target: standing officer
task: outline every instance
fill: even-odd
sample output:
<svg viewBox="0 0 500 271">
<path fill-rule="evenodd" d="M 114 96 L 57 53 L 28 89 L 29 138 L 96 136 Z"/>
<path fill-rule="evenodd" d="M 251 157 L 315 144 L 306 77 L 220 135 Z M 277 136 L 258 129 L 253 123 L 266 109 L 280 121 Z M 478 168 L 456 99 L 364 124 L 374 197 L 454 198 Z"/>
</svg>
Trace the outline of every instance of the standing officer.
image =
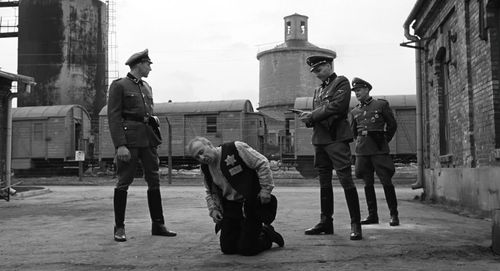
<svg viewBox="0 0 500 271">
<path fill-rule="evenodd" d="M 132 55 L 125 64 L 131 67 L 126 77 L 113 81 L 109 89 L 108 110 L 108 120 L 110 132 L 116 151 L 116 161 L 118 181 L 114 190 L 114 210 L 115 216 L 114 239 L 120 242 L 126 241 L 124 224 L 128 187 L 133 181 L 138 162 L 141 161 L 144 171 L 145 180 L 148 186 L 147 196 L 152 224 L 152 235 L 171 236 L 176 236 L 176 232 L 167 231 L 164 222 L 159 182 L 159 160 L 156 147 L 161 143 L 161 136 L 158 128 L 159 122 L 157 118 L 153 116 L 153 107 L 152 88 L 140 78 L 147 77 L 151 69 L 151 61 L 146 50 Z"/>
<path fill-rule="evenodd" d="M 347 119 L 351 94 L 349 82 L 345 76 L 337 76 L 333 71 L 332 62 L 334 58 L 323 56 L 310 56 L 306 61 L 310 67 L 310 71 L 316 75 L 323 83 L 314 91 L 313 111 L 301 113 L 298 117 L 309 127 L 313 127 L 312 143 L 315 149 L 315 159 L 314 163 L 319 172 L 321 217 L 319 223 L 313 227 L 305 231 L 305 235 L 333 234 L 333 202 L 332 172 L 334 168 L 344 191 L 351 219 L 351 240 L 358 240 L 362 239 L 358 193 L 353 181 L 351 171 L 351 154 L 349 144 L 353 138 Z"/>
<path fill-rule="evenodd" d="M 382 99 L 374 99 L 369 94 L 372 87 L 369 83 L 359 78 L 354 78 L 352 82 L 352 89 L 355 93 L 359 103 L 351 112 L 352 121 L 351 126 L 354 135 L 357 136 L 355 152 L 356 156 L 355 171 L 356 177 L 363 179 L 365 184 L 364 190 L 365 192 L 369 215 L 361 224 L 378 224 L 377 204 L 374 186 L 374 170 L 382 183 L 391 218 L 390 221 L 390 226 L 395 226 L 399 225 L 396 194 L 391 179 L 395 172 L 395 168 L 391 157 L 388 142 L 390 142 L 396 132 L 397 124 L 392 111 L 387 101 Z"/>
</svg>

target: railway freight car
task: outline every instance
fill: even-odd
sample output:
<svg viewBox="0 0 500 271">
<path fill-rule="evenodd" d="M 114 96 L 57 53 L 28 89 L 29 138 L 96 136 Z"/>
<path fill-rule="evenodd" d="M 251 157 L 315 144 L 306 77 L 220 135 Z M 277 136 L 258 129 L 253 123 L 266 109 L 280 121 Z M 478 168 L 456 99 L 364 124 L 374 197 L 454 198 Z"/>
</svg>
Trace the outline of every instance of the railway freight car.
<svg viewBox="0 0 500 271">
<path fill-rule="evenodd" d="M 389 96 L 374 96 L 374 98 L 379 98 L 387 100 L 393 110 L 398 126 L 397 132 L 389 144 L 391 150 L 391 154 L 396 161 L 408 162 L 409 161 L 416 161 L 416 95 L 391 95 Z M 289 150 L 281 155 L 284 163 L 294 164 L 299 172 L 305 177 L 317 177 L 316 171 L 313 167 L 314 151 L 311 144 L 312 128 L 307 128 L 302 121 L 298 120 L 296 114 L 291 113 L 287 113 L 287 118 L 289 130 L 284 133 L 290 137 L 279 141 L 289 144 L 286 146 L 282 146 L 281 150 Z M 312 97 L 300 97 L 295 100 L 294 108 L 304 110 L 311 110 L 312 106 Z M 358 102 L 355 97 L 351 97 L 350 108 L 352 109 Z M 354 155 L 354 143 L 351 143 L 351 150 Z"/>
<path fill-rule="evenodd" d="M 59 175 L 67 173 L 74 174 L 75 168 L 78 164 L 75 161 L 75 152 L 78 150 L 85 152 L 90 138 L 91 124 L 89 113 L 81 105 L 56 105 L 52 106 L 44 106 L 22 107 L 12 109 L 12 168 L 17 176 L 26 174 L 35 175 Z"/>
<path fill-rule="evenodd" d="M 196 136 L 203 136 L 212 141 L 215 146 L 225 142 L 237 140 L 245 142 L 260 152 L 264 151 L 266 132 L 264 117 L 259 113 L 254 111 L 251 102 L 247 100 L 225 100 L 219 101 L 179 102 L 159 103 L 155 104 L 155 115 L 159 117 L 161 123 L 160 128 L 163 140 L 158 150 L 161 162 L 166 164 L 170 151 L 174 167 L 191 166 L 196 163 L 185 151 L 185 145 Z M 115 151 L 109 132 L 106 106 L 100 111 L 100 120 L 99 151 L 98 158 L 106 164 L 112 163 Z M 171 143 L 171 150 L 169 150 L 169 139 Z"/>
</svg>

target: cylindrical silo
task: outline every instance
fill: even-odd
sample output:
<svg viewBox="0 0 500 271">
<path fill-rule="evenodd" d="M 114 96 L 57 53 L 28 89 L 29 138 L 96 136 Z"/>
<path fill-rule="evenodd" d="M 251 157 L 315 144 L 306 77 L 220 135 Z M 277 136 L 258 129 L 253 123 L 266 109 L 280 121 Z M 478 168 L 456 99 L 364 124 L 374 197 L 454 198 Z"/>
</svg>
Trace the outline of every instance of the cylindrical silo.
<svg viewBox="0 0 500 271">
<path fill-rule="evenodd" d="M 93 125 L 97 124 L 99 111 L 106 103 L 107 80 L 106 76 L 107 66 L 107 50 L 108 38 L 107 6 L 105 2 L 97 0 L 22 0 L 19 4 L 18 72 L 35 78 L 37 84 L 28 94 L 23 88 L 19 88 L 18 106 L 32 106 L 78 104 L 83 106 L 92 115 Z"/>
<path fill-rule="evenodd" d="M 320 48 L 308 42 L 308 17 L 299 14 L 295 14 L 284 17 L 284 22 L 285 42 L 272 49 L 260 52 L 256 55 L 260 63 L 259 84 L 259 111 L 265 111 L 271 109 L 288 108 L 293 106 L 296 97 L 311 96 L 314 89 L 320 82 L 314 75 L 310 73 L 306 62 L 306 58 L 312 55 L 323 55 L 335 58 L 337 54 L 331 50 Z"/>
</svg>

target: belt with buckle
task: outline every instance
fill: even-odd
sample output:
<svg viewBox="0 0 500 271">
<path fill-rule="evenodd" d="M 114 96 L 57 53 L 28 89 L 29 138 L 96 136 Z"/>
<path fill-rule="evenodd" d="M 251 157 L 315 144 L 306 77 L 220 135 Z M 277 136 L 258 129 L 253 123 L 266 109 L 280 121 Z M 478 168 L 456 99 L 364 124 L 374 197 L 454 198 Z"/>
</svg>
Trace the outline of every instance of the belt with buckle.
<svg viewBox="0 0 500 271">
<path fill-rule="evenodd" d="M 130 115 L 128 116 L 124 116 L 123 119 L 126 120 L 135 121 L 139 122 L 148 123 L 149 121 L 149 117 L 147 116 L 142 116 L 144 117 Z"/>
</svg>

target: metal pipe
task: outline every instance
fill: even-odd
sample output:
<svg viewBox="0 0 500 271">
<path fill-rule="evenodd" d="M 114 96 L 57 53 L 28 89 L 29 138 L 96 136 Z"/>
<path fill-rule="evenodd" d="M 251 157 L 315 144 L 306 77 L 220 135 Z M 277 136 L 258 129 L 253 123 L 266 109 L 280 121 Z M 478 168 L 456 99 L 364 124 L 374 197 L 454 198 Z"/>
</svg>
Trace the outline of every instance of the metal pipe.
<svg viewBox="0 0 500 271">
<path fill-rule="evenodd" d="M 420 50 L 415 50 L 416 64 L 416 121 L 417 143 L 417 179 L 415 183 L 410 186 L 414 189 L 424 188 L 423 171 L 424 171 L 423 158 L 423 114 L 422 105 L 423 107 L 422 98 L 422 87 L 421 78 L 422 80 L 421 71 L 421 54 Z M 420 41 L 416 43 L 420 45 Z"/>
<path fill-rule="evenodd" d="M 411 35 L 410 32 L 409 28 L 411 24 L 415 19 L 415 17 L 417 13 L 420 9 L 424 1 L 422 0 L 418 0 L 415 4 L 406 20 L 403 25 L 404 29 L 404 34 L 405 36 L 408 40 L 416 42 L 420 40 L 420 38 L 419 37 L 415 35 Z"/>
<path fill-rule="evenodd" d="M 11 179 L 11 167 L 12 145 L 12 99 L 18 96 L 14 93 L 9 93 L 7 99 L 7 125 L 6 146 L 6 187 L 8 188 L 7 193 L 10 193 Z"/>
<path fill-rule="evenodd" d="M 415 50 L 416 78 L 416 119 L 417 141 L 417 179 L 415 183 L 410 186 L 414 189 L 424 188 L 424 179 L 423 156 L 423 130 L 422 97 L 422 86 L 421 79 L 422 81 L 421 71 L 421 50 Z M 416 15 L 420 10 L 424 2 L 423 0 L 418 0 L 415 4 L 406 20 L 403 25 L 404 29 L 404 34 L 407 39 L 411 41 L 416 43 L 415 48 L 419 49 L 423 49 L 421 42 L 421 38 L 415 35 L 410 34 L 410 25 L 414 22 Z"/>
</svg>

